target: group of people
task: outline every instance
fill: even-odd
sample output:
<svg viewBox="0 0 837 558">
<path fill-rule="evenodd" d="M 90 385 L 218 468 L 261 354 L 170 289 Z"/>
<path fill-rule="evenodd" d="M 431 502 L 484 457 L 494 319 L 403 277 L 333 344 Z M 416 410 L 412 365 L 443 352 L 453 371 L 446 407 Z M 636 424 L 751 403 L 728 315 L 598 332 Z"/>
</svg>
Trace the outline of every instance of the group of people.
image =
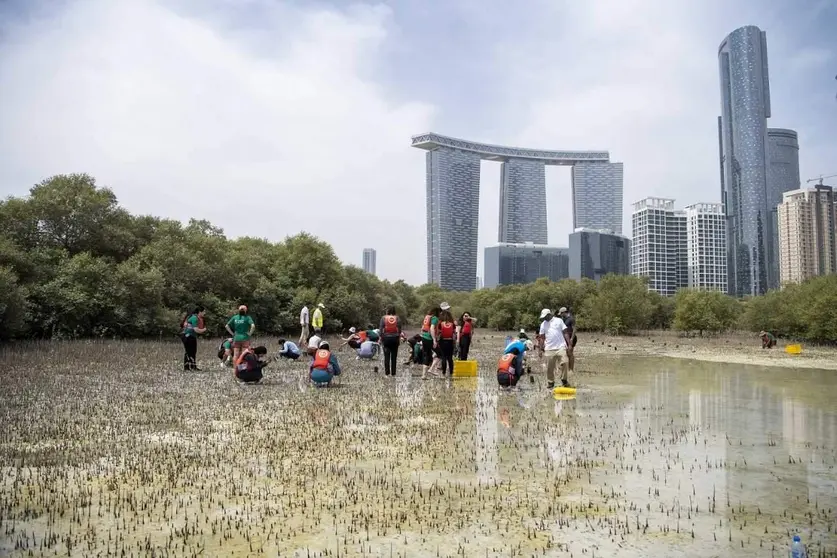
<svg viewBox="0 0 837 558">
<path fill-rule="evenodd" d="M 358 359 L 374 359 L 382 351 L 385 375 L 394 377 L 397 371 L 399 347 L 403 342 L 410 346 L 410 357 L 404 364 L 421 364 L 423 377 L 453 375 L 455 356 L 464 361 L 468 359 L 476 319 L 465 311 L 459 320 L 454 320 L 449 303 L 443 302 L 428 311 L 423 320 L 420 332 L 409 338 L 403 332 L 401 320 L 393 307 L 389 307 L 376 328 L 371 324 L 362 329 L 351 327 L 342 345 L 356 350 Z M 556 367 L 559 371 L 562 386 L 569 386 L 568 374 L 574 371 L 575 320 L 563 306 L 555 316 L 549 308 L 542 311 L 540 316 L 541 324 L 534 344 L 522 329 L 518 339 L 508 342 L 498 363 L 497 380 L 501 386 L 514 387 L 523 375 L 528 354 L 537 348 L 539 355 L 545 357 L 548 386 L 554 388 Z M 307 304 L 302 310 L 300 317 L 301 334 L 298 344 L 283 338 L 279 340 L 280 349 L 275 357 L 297 361 L 305 354 L 310 357 L 309 380 L 318 385 L 329 385 L 342 370 L 327 341 L 322 339 L 324 305 L 319 303 L 310 320 Z M 224 325 L 229 337 L 223 340 L 218 349 L 218 357 L 223 367 L 232 366 L 236 380 L 248 383 L 258 383 L 263 377 L 263 369 L 272 361 L 265 346 L 250 347 L 250 342 L 256 326 L 245 305 Z M 181 335 L 184 347 L 184 370 L 199 370 L 196 363 L 197 336 L 205 333 L 204 308 L 198 307 L 183 319 Z"/>
</svg>

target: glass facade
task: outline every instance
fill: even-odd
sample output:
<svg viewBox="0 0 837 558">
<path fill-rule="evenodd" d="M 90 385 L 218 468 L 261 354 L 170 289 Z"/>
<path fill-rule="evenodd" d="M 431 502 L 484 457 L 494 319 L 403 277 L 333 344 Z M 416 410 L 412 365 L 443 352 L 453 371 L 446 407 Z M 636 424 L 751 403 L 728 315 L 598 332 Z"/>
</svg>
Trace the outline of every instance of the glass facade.
<svg viewBox="0 0 837 558">
<path fill-rule="evenodd" d="M 572 167 L 573 228 L 586 228 L 612 231 L 617 234 L 622 234 L 623 216 L 623 163 L 578 163 Z"/>
<path fill-rule="evenodd" d="M 510 159 L 502 164 L 501 175 L 498 243 L 522 243 L 529 242 L 539 244 L 547 244 L 547 219 L 545 173 L 545 166 L 542 161 L 519 159 Z"/>
<path fill-rule="evenodd" d="M 376 275 L 376 250 L 369 248 L 365 248 L 363 251 L 363 269 L 364 271 L 373 275 Z"/>
<path fill-rule="evenodd" d="M 800 189 L 799 158 L 799 150 L 797 133 L 793 130 L 772 128 L 767 128 L 767 135 L 768 140 L 767 147 L 768 159 L 767 192 L 769 212 L 770 238 L 770 251 L 768 255 L 768 283 L 772 289 L 780 286 L 780 256 L 777 207 L 783 202 L 783 193 Z"/>
<path fill-rule="evenodd" d="M 630 240 L 620 235 L 608 233 L 604 231 L 578 229 L 569 236 L 569 254 L 570 278 L 578 280 L 585 278 L 593 279 L 598 282 L 605 274 L 628 274 L 630 270 Z"/>
<path fill-rule="evenodd" d="M 476 286 L 480 172 L 480 154 L 454 149 L 440 148 L 426 153 L 427 215 L 427 256 L 428 282 L 439 284 L 444 290 L 472 291 Z"/>
<path fill-rule="evenodd" d="M 527 243 L 528 244 L 502 244 L 485 248 L 484 267 L 484 275 L 485 287 L 490 288 L 503 285 L 531 283 L 540 278 L 547 278 L 553 281 L 569 278 L 569 249 L 546 246 Z"/>
<path fill-rule="evenodd" d="M 734 31 L 724 39 L 719 48 L 719 61 L 722 105 L 719 132 L 721 145 L 722 199 L 726 216 L 728 285 L 729 293 L 738 296 L 761 294 L 778 283 L 770 284 L 773 272 L 769 272 L 773 241 L 770 199 L 767 180 L 767 120 L 770 116 L 770 99 L 766 39 L 765 33 L 755 26 L 745 26 Z"/>
</svg>

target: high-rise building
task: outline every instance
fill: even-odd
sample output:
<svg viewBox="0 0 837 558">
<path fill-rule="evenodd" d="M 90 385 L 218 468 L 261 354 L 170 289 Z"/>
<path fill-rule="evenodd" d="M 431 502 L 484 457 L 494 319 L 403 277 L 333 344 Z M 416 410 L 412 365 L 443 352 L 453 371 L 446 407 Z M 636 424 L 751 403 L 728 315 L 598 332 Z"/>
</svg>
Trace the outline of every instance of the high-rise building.
<svg viewBox="0 0 837 558">
<path fill-rule="evenodd" d="M 572 168 L 573 227 L 601 230 L 607 230 L 622 235 L 623 205 L 623 163 L 577 163 Z"/>
<path fill-rule="evenodd" d="M 501 164 L 500 209 L 498 243 L 519 243 L 530 242 L 543 245 L 547 243 L 547 216 L 545 178 L 545 166 L 543 162 L 524 159 L 511 159 Z"/>
<path fill-rule="evenodd" d="M 674 210 L 674 199 L 647 198 L 633 204 L 632 224 L 633 236 L 631 248 L 631 274 L 648 278 L 648 288 L 666 296 L 673 296 L 679 288 L 688 286 L 688 260 L 687 255 L 688 243 L 685 211 Z"/>
<path fill-rule="evenodd" d="M 685 207 L 687 236 L 688 287 L 700 290 L 709 290 L 727 292 L 726 226 L 726 219 L 721 203 L 699 203 Z"/>
<path fill-rule="evenodd" d="M 484 279 L 485 287 L 492 288 L 501 285 L 520 284 L 531 283 L 540 278 L 547 278 L 553 281 L 569 278 L 569 256 L 568 249 L 528 243 L 518 244 L 505 243 L 486 248 L 484 256 Z"/>
<path fill-rule="evenodd" d="M 363 248 L 363 269 L 364 271 L 373 275 L 376 275 L 376 250 L 371 248 Z"/>
<path fill-rule="evenodd" d="M 767 120 L 771 115 L 766 36 L 757 26 L 745 26 L 730 33 L 722 42 L 718 50 L 721 88 L 721 115 L 718 121 L 719 127 L 722 201 L 727 219 L 727 247 L 728 293 L 739 296 L 763 294 L 771 285 L 771 267 L 774 254 L 768 184 Z"/>
<path fill-rule="evenodd" d="M 630 273 L 630 251 L 631 241 L 622 235 L 612 233 L 607 230 L 599 230 L 579 228 L 569 235 L 569 277 L 578 280 L 585 278 L 593 279 L 598 282 L 602 277 L 608 274 L 620 274 L 625 275 Z"/>
<path fill-rule="evenodd" d="M 429 133 L 412 137 L 412 147 L 426 149 L 427 216 L 427 254 L 428 282 L 435 283 L 445 289 L 463 291 L 475 289 L 479 197 L 480 163 L 482 159 L 502 162 L 500 197 L 499 241 L 504 242 L 545 244 L 547 240 L 545 178 L 544 165 L 584 166 L 573 174 L 573 201 L 579 206 L 577 222 L 621 232 L 622 163 L 611 163 L 608 151 L 552 151 L 501 146 L 479 143 Z"/>
<path fill-rule="evenodd" d="M 837 220 L 834 193 L 830 186 L 818 185 L 813 188 L 800 189 L 783 193 L 783 202 L 777 206 L 780 254 L 780 284 L 798 283 L 815 276 L 837 272 Z"/>
<path fill-rule="evenodd" d="M 772 289 L 780 285 L 779 268 L 779 239 L 777 209 L 783 200 L 783 193 L 800 189 L 799 156 L 799 146 L 796 132 L 788 129 L 768 128 L 767 133 L 768 171 L 767 178 L 767 198 L 770 220 L 770 253 L 768 259 L 770 263 L 768 270 L 768 283 Z"/>
</svg>

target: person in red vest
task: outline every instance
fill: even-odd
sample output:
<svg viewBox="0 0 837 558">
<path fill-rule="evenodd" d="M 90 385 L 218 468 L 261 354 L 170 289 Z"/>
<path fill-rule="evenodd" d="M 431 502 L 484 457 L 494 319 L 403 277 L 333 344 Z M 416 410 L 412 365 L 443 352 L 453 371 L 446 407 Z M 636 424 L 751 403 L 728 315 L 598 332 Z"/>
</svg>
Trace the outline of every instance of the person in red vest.
<svg viewBox="0 0 837 558">
<path fill-rule="evenodd" d="M 453 374 L 453 358 L 456 341 L 456 325 L 449 309 L 443 309 L 439 315 L 439 321 L 437 327 L 437 341 L 441 363 L 441 373 L 443 377 L 447 373 Z"/>
<path fill-rule="evenodd" d="M 517 347 L 513 347 L 509 352 L 504 354 L 500 359 L 498 363 L 497 378 L 498 384 L 503 387 L 512 387 L 516 386 L 520 377 L 519 371 L 523 369 L 520 363 L 523 357 Z"/>
<path fill-rule="evenodd" d="M 437 347 L 436 340 L 438 336 L 436 332 L 438 326 L 440 307 L 434 307 L 428 312 L 423 321 L 421 331 L 421 341 L 423 361 L 423 368 L 422 379 L 428 379 L 428 371 L 431 375 L 435 375 L 436 361 L 435 357 Z"/>
<path fill-rule="evenodd" d="M 396 314 L 394 306 L 387 307 L 386 314 L 381 319 L 379 326 L 383 348 L 384 366 L 386 376 L 396 376 L 397 359 L 398 351 L 402 335 L 402 325 L 400 319 Z"/>
<path fill-rule="evenodd" d="M 241 382 L 251 384 L 259 383 L 263 379 L 263 374 L 262 370 L 267 366 L 267 349 L 263 345 L 252 349 L 248 347 L 243 350 L 236 359 L 234 365 L 234 377 Z"/>
<path fill-rule="evenodd" d="M 467 312 L 464 312 L 461 317 L 459 323 L 459 333 L 458 337 L 459 341 L 459 359 L 464 361 L 468 359 L 469 351 L 472 338 L 475 319 Z"/>
<path fill-rule="evenodd" d="M 309 369 L 309 377 L 312 382 L 319 387 L 330 386 L 334 376 L 339 376 L 342 371 L 335 355 L 330 350 L 329 344 L 324 341 L 319 344 L 318 350 L 312 355 L 314 357 Z"/>
</svg>

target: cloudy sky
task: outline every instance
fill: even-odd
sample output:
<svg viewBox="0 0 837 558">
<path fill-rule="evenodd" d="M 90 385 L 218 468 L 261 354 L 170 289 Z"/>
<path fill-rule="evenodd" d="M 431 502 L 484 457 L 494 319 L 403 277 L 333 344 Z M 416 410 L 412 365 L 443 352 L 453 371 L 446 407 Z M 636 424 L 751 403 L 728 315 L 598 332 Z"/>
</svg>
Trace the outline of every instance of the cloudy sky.
<svg viewBox="0 0 837 558">
<path fill-rule="evenodd" d="M 724 36 L 741 25 L 754 24 L 767 31 L 774 126 L 798 130 L 802 179 L 837 172 L 837 0 L 519 0 L 354 0 L 0 0 L 0 195 L 24 195 L 33 184 L 56 173 L 86 172 L 113 189 L 128 210 L 186 220 L 190 217 L 210 219 L 232 236 L 250 235 L 278 240 L 305 229 L 332 244 L 342 261 L 360 265 L 363 246 L 377 248 L 379 276 L 422 284 L 426 280 L 424 152 L 410 148 L 410 136 L 427 131 L 493 143 L 555 149 L 605 149 L 625 165 L 625 234 L 629 234 L 629 203 L 650 195 L 676 198 L 679 204 L 720 200 L 716 119 L 719 109 L 717 48 Z M 566 246 L 571 225 L 569 168 L 549 167 L 547 174 L 550 243 Z M 486 161 L 482 168 L 480 246 L 496 243 L 500 166 Z"/>
</svg>

